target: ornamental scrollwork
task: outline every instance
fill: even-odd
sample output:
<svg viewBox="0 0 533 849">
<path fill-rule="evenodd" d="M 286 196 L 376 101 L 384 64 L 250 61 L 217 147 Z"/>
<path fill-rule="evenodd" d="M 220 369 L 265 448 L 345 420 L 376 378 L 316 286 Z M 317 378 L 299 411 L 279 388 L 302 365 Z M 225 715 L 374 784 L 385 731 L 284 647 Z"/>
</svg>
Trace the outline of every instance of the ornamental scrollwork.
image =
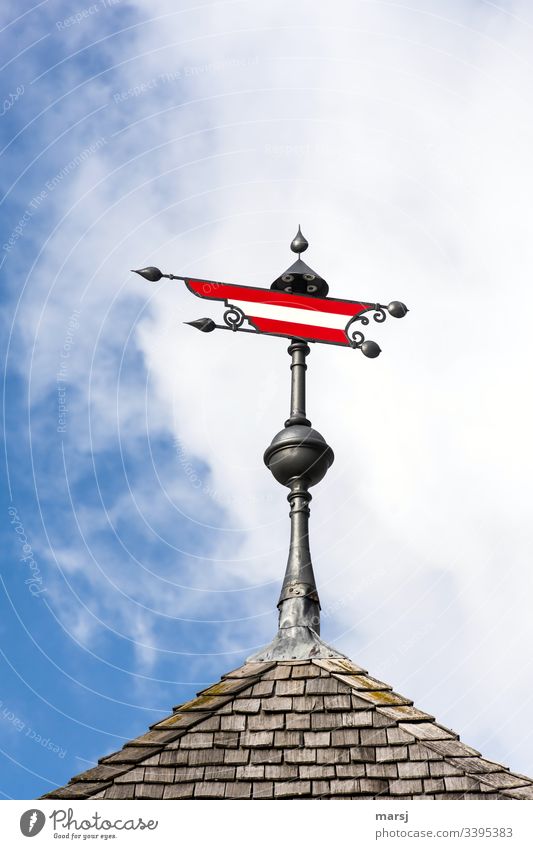
<svg viewBox="0 0 533 849">
<path fill-rule="evenodd" d="M 358 348 L 362 345 L 365 340 L 365 336 L 362 332 L 358 330 L 354 330 L 350 331 L 351 326 L 356 322 L 360 320 L 360 316 L 355 316 L 350 319 L 345 328 L 345 333 L 350 345 L 354 348 Z M 368 324 L 368 317 L 366 320 L 361 323 Z"/>
<path fill-rule="evenodd" d="M 373 318 L 375 322 L 381 323 L 385 321 L 387 316 L 385 311 L 386 307 L 380 304 L 375 304 L 370 307 L 366 312 L 374 311 Z M 369 317 L 366 313 L 362 313 L 352 319 L 352 321 L 359 321 L 365 326 L 369 324 Z"/>
<path fill-rule="evenodd" d="M 241 326 L 245 320 L 245 316 L 243 312 L 238 308 L 233 306 L 226 310 L 223 316 L 223 319 L 227 327 L 236 332 Z"/>
</svg>

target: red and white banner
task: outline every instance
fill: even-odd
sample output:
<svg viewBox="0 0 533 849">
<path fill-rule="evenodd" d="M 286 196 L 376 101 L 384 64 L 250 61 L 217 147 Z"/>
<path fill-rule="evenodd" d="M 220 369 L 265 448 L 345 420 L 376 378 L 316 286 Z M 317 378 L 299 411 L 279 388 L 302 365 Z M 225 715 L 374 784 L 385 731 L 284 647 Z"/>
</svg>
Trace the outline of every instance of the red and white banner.
<svg viewBox="0 0 533 849">
<path fill-rule="evenodd" d="M 321 298 L 268 289 L 236 285 L 197 279 L 183 278 L 189 290 L 199 297 L 226 302 L 226 306 L 240 311 L 248 321 L 258 332 L 346 346 L 350 346 L 351 342 L 346 332 L 346 327 L 352 319 L 369 309 L 375 308 L 375 304 L 331 298 Z"/>
</svg>

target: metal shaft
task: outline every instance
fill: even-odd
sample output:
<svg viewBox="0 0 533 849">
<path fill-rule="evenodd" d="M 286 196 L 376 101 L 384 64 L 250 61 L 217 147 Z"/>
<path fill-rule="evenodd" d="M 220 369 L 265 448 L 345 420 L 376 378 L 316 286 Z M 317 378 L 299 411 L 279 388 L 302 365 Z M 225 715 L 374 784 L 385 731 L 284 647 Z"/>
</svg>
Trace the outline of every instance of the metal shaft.
<svg viewBox="0 0 533 849">
<path fill-rule="evenodd" d="M 306 342 L 299 340 L 292 340 L 291 344 L 288 349 L 288 351 L 292 358 L 291 367 L 291 396 L 290 417 L 285 423 L 286 427 L 295 424 L 299 424 L 310 426 L 311 422 L 306 418 L 306 356 L 310 353 L 310 349 Z"/>
<path fill-rule="evenodd" d="M 313 569 L 309 544 L 309 503 L 312 497 L 306 487 L 299 481 L 295 481 L 288 497 L 290 508 L 291 529 L 288 562 L 278 604 L 279 614 L 279 628 L 307 625 L 311 627 L 316 633 L 320 635 L 320 604 Z"/>
<path fill-rule="evenodd" d="M 320 640 L 320 604 L 312 564 L 309 543 L 310 488 L 322 480 L 334 459 L 333 452 L 321 434 L 313 428 L 306 416 L 306 357 L 311 351 L 304 340 L 293 339 L 288 349 L 291 359 L 291 398 L 290 415 L 282 431 L 276 434 L 264 454 L 264 461 L 277 481 L 289 489 L 291 531 L 287 566 L 278 603 L 279 617 L 279 629 L 272 642 L 249 659 L 257 661 L 303 659 L 311 657 L 338 657 L 340 653 Z"/>
<path fill-rule="evenodd" d="M 309 503 L 312 497 L 309 491 L 306 479 L 302 476 L 293 478 L 290 484 L 290 492 L 288 499 L 290 506 L 291 531 L 287 566 L 278 604 L 279 614 L 279 627 L 284 628 L 300 625 L 309 625 L 318 635 L 320 631 L 320 604 L 313 569 L 309 544 Z M 291 355 L 291 394 L 290 417 L 285 423 L 286 429 L 296 425 L 304 425 L 309 428 L 311 423 L 306 416 L 306 357 L 310 352 L 309 346 L 302 340 L 292 340 L 287 352 Z"/>
</svg>

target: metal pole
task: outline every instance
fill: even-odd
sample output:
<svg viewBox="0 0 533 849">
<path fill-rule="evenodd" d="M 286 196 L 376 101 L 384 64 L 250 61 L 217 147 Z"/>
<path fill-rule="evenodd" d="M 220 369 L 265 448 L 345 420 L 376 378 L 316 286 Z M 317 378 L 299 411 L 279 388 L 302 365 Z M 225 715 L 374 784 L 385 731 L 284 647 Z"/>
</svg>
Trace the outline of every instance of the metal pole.
<svg viewBox="0 0 533 849">
<path fill-rule="evenodd" d="M 310 349 L 306 342 L 301 340 L 293 339 L 287 353 L 291 354 L 292 359 L 291 366 L 291 394 L 290 417 L 285 423 L 286 428 L 294 424 L 299 424 L 310 426 L 311 422 L 306 418 L 306 356 L 310 354 Z"/>
<path fill-rule="evenodd" d="M 309 503 L 312 497 L 308 490 L 299 479 L 293 483 L 288 499 L 290 506 L 291 529 L 288 562 L 278 604 L 279 614 L 279 628 L 285 628 L 302 625 L 311 627 L 316 633 L 320 635 L 320 604 L 313 569 L 309 544 L 309 518 L 310 514 Z"/>
<path fill-rule="evenodd" d="M 305 477 L 298 476 L 290 481 L 290 493 L 287 497 L 290 505 L 291 532 L 287 566 L 278 604 L 279 614 L 279 627 L 284 628 L 299 625 L 307 625 L 320 634 L 320 604 L 313 569 L 309 544 L 309 503 L 312 499 Z M 310 351 L 309 346 L 302 340 L 293 339 L 288 349 L 291 359 L 291 388 L 290 417 L 285 423 L 286 429 L 300 424 L 309 429 L 311 423 L 306 416 L 306 358 Z"/>
<path fill-rule="evenodd" d="M 291 359 L 291 391 L 290 414 L 283 430 L 276 435 L 264 454 L 264 460 L 276 480 L 290 489 L 289 496 L 291 528 L 288 560 L 278 603 L 279 617 L 278 633 L 272 642 L 249 660 L 273 660 L 302 659 L 312 657 L 339 657 L 339 653 L 320 640 L 320 605 L 312 563 L 309 542 L 310 488 L 323 478 L 334 459 L 333 452 L 319 432 L 314 429 L 306 415 L 306 357 L 311 350 L 304 340 L 293 339 L 288 349 Z"/>
</svg>

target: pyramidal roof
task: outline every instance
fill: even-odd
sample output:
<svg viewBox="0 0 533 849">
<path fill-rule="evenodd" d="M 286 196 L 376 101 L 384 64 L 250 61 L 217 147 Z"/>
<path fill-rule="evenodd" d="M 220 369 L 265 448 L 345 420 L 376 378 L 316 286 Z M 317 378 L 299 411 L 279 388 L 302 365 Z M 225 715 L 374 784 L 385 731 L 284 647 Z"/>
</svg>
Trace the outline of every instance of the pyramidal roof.
<svg viewBox="0 0 533 849">
<path fill-rule="evenodd" d="M 200 692 L 197 698 L 175 708 L 170 716 L 154 724 L 146 734 L 127 743 L 122 750 L 101 759 L 98 766 L 72 778 L 69 784 L 41 797 L 60 799 L 285 799 L 297 798 L 484 799 L 533 799 L 533 779 L 509 771 L 506 767 L 481 757 L 479 752 L 461 742 L 455 732 L 437 723 L 433 717 L 414 707 L 412 701 L 394 692 L 390 686 L 372 678 L 362 669 L 341 656 L 324 659 L 250 662 L 223 677 L 220 682 Z"/>
</svg>

